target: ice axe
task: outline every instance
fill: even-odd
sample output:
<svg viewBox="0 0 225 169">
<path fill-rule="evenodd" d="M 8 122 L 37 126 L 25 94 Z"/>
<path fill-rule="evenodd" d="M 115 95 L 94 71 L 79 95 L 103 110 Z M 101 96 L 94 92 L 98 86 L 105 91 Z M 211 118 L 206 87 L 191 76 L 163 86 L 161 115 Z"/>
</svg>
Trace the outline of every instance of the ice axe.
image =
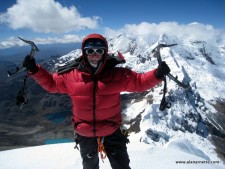
<svg viewBox="0 0 225 169">
<path fill-rule="evenodd" d="M 28 103 L 28 101 L 25 90 L 26 89 L 26 85 L 27 73 L 24 78 L 24 81 L 22 89 L 18 92 L 16 99 L 16 105 L 20 107 L 20 111 L 23 107 L 23 105 Z M 18 37 L 19 39 L 28 44 L 31 45 L 31 50 L 29 56 L 30 59 L 33 59 L 36 51 L 37 53 L 39 50 L 38 48 L 33 41 L 22 39 L 24 38 Z M 8 71 L 8 77 L 10 77 L 24 70 L 28 71 L 27 70 L 27 68 L 23 66 L 23 62 L 21 67 L 17 66 L 15 71 L 11 72 L 12 71 Z"/>
<path fill-rule="evenodd" d="M 156 57 L 159 65 L 162 63 L 161 52 L 160 54 L 160 49 L 164 47 L 171 47 L 176 45 L 178 44 L 158 44 L 151 52 L 153 53 L 153 57 Z M 164 82 L 163 95 L 160 106 L 159 110 L 163 111 L 164 109 L 169 108 L 171 107 L 171 103 L 167 102 L 165 96 L 167 92 L 167 84 L 166 75 L 163 79 Z M 167 76 L 181 87 L 187 90 L 190 89 L 190 86 L 183 83 L 176 78 L 178 77 L 175 77 L 169 73 Z"/>
<path fill-rule="evenodd" d="M 35 52 L 37 52 L 40 50 L 38 48 L 33 41 L 22 39 L 24 38 L 18 37 L 19 39 L 28 44 L 31 45 L 31 50 L 29 55 L 31 60 L 33 57 L 34 59 Z M 26 69 L 24 66 L 23 68 L 23 64 L 21 67 L 17 66 L 15 71 L 11 72 L 13 71 L 8 71 L 8 77 L 10 77 Z"/>
</svg>

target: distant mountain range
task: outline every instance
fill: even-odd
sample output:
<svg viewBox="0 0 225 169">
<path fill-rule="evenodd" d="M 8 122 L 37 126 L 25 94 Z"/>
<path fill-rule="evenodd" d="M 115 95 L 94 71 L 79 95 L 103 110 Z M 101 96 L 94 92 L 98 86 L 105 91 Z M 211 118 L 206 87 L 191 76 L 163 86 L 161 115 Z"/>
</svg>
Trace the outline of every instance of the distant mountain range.
<svg viewBox="0 0 225 169">
<path fill-rule="evenodd" d="M 123 93 L 121 97 L 124 121 L 125 127 L 131 132 L 141 135 L 140 140 L 148 144 L 153 144 L 157 145 L 164 144 L 173 138 L 185 138 L 190 140 L 209 156 L 210 151 L 215 151 L 219 157 L 224 160 L 225 156 L 225 86 L 225 65 L 224 61 L 225 53 L 225 44 L 213 44 L 203 41 L 194 41 L 173 39 L 167 35 L 162 35 L 157 42 L 147 42 L 141 39 L 128 37 L 124 34 L 113 38 L 108 38 L 109 47 L 109 51 L 114 53 L 119 51 L 125 55 L 126 63 L 120 66 L 127 67 L 141 73 L 151 70 L 157 67 L 157 59 L 151 55 L 151 50 L 159 43 L 165 44 L 172 43 L 178 43 L 178 45 L 170 48 L 165 48 L 161 50 L 162 58 L 167 62 L 171 69 L 171 73 L 184 83 L 190 85 L 190 90 L 184 90 L 171 80 L 168 79 L 168 86 L 167 100 L 171 103 L 172 107 L 164 111 L 159 111 L 159 104 L 162 97 L 162 85 L 159 85 L 153 89 L 142 93 Z M 12 147 L 38 145 L 43 144 L 46 139 L 67 138 L 73 139 L 73 134 L 71 120 L 71 104 L 68 96 L 55 94 L 50 94 L 46 92 L 31 79 L 28 79 L 27 92 L 29 103 L 20 111 L 15 104 L 15 98 L 18 91 L 22 87 L 24 74 L 21 74 L 3 81 L 0 86 L 0 129 L 0 148 L 5 149 Z M 81 52 L 78 46 L 76 50 L 72 49 L 68 51 L 64 48 L 54 48 L 48 49 L 43 46 L 38 47 L 43 53 L 39 52 L 38 62 L 51 72 L 55 71 L 58 65 L 66 64 L 75 58 L 80 56 Z M 5 52 L 1 63 L 2 72 L 10 67 L 15 66 L 15 61 L 16 55 L 10 50 L 11 57 L 6 58 Z M 209 147 L 216 146 L 215 150 Z M 22 59 L 25 53 L 19 57 Z M 64 52 L 68 54 L 61 54 Z"/>
<path fill-rule="evenodd" d="M 66 54 L 75 49 L 77 49 L 81 47 L 81 43 L 71 43 L 69 44 L 53 44 L 37 45 L 40 51 L 41 52 L 37 52 L 36 57 L 37 60 L 43 60 L 47 59 L 51 57 L 59 57 Z M 30 53 L 31 47 L 32 46 L 26 45 L 28 46 L 14 47 L 10 48 L 0 49 L 0 61 L 9 61 L 17 63 L 15 64 L 20 64 L 22 59 L 28 54 Z"/>
</svg>

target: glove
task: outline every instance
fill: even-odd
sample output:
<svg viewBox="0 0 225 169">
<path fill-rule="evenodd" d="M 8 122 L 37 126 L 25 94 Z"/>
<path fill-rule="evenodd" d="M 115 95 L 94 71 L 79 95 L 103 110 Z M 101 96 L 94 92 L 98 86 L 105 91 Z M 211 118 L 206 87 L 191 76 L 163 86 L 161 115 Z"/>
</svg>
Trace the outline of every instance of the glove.
<svg viewBox="0 0 225 169">
<path fill-rule="evenodd" d="M 23 67 L 26 67 L 28 71 L 32 73 L 33 74 L 34 74 L 39 70 L 38 66 L 37 66 L 34 58 L 30 58 L 30 55 L 27 55 L 24 60 L 23 63 Z"/>
<path fill-rule="evenodd" d="M 161 61 L 161 63 L 158 67 L 156 71 L 156 77 L 159 79 L 163 79 L 164 76 L 169 74 L 170 73 L 170 69 L 164 60 L 162 63 Z"/>
</svg>

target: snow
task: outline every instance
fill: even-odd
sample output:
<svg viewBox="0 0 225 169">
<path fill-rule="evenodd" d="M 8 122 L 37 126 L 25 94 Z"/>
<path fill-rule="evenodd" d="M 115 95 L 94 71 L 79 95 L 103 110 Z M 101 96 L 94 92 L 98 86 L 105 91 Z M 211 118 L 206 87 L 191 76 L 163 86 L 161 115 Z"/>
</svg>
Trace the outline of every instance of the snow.
<svg viewBox="0 0 225 169">
<path fill-rule="evenodd" d="M 142 143 L 138 141 L 132 141 L 128 145 L 128 152 L 131 160 L 130 164 L 131 168 L 144 169 L 152 168 L 157 169 L 164 169 L 162 168 L 171 169 L 191 169 L 221 169 L 225 167 L 221 161 L 213 160 L 196 147 L 189 142 L 182 139 L 171 140 L 171 141 L 163 146 L 157 147 Z M 82 161 L 78 150 L 74 148 L 74 143 L 63 143 L 57 144 L 47 145 L 11 150 L 0 152 L 0 168 L 3 169 L 75 169 L 82 169 Z M 104 159 L 104 164 L 100 159 L 100 168 L 109 169 L 111 168 L 108 159 Z"/>
<path fill-rule="evenodd" d="M 143 100 L 139 102 L 136 102 L 132 103 L 129 105 L 127 105 L 128 108 L 124 110 L 125 111 L 122 113 L 127 114 L 129 115 L 126 120 L 130 119 L 129 120 L 133 119 L 141 112 L 145 109 L 148 104 L 147 103 L 146 99 Z"/>
</svg>

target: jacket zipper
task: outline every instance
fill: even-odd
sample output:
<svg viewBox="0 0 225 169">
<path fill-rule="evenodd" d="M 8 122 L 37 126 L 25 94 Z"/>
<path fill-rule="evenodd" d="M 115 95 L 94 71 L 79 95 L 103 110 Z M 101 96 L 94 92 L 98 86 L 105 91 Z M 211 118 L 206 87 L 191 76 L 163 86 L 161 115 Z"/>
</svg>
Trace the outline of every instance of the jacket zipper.
<svg viewBox="0 0 225 169">
<path fill-rule="evenodd" d="M 94 77 L 93 82 L 94 82 L 93 91 L 93 132 L 95 138 L 96 136 L 96 95 L 97 85 L 97 81 L 96 77 Z"/>
</svg>

